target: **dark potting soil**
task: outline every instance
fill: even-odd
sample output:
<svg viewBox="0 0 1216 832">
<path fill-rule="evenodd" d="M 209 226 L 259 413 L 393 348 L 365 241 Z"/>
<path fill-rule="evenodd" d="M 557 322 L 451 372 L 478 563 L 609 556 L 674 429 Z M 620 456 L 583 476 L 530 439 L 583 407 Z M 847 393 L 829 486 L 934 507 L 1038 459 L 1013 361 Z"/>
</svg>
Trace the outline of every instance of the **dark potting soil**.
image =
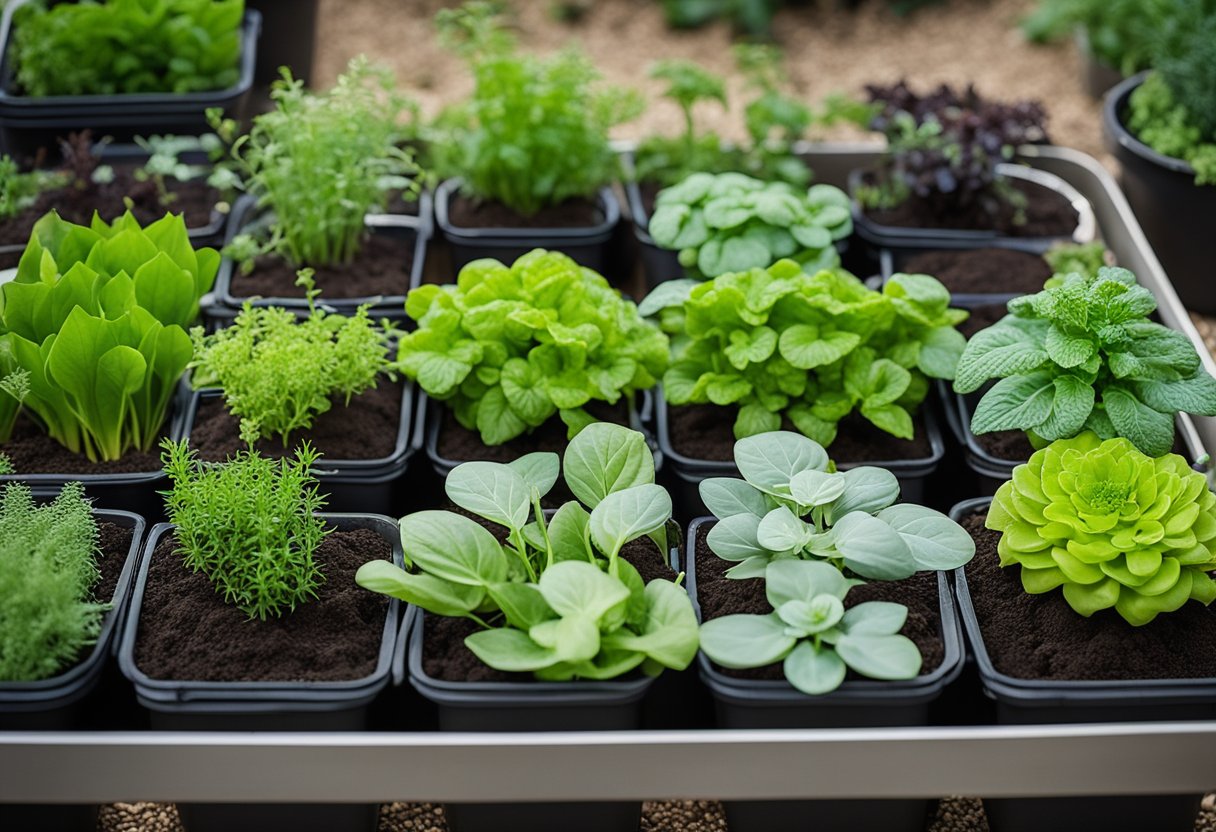
<svg viewBox="0 0 1216 832">
<path fill-rule="evenodd" d="M 108 603 L 113 597 L 132 542 L 133 530 L 107 521 L 98 521 L 98 543 L 101 555 L 96 561 L 100 575 L 93 587 L 93 595 L 96 600 Z"/>
<path fill-rule="evenodd" d="M 668 432 L 674 450 L 691 459 L 718 461 L 732 461 L 735 441 L 733 429 L 736 413 L 734 409 L 712 405 L 687 405 L 668 408 Z M 865 463 L 895 460 L 917 460 L 932 456 L 932 447 L 927 437 L 923 416 L 914 417 L 914 438 L 910 441 L 895 437 L 875 427 L 858 414 L 853 412 L 840 423 L 837 437 L 828 450 L 831 458 L 837 463 Z M 792 423 L 785 419 L 782 430 L 798 432 Z"/>
<path fill-rule="evenodd" d="M 8 442 L 0 446 L 0 450 L 10 458 L 14 471 L 20 474 L 88 474 L 107 475 L 125 473 L 147 473 L 161 470 L 159 451 L 155 449 L 148 452 L 130 450 L 121 459 L 110 462 L 92 462 L 85 455 L 72 452 L 51 438 L 25 416 L 19 416 Z"/>
<path fill-rule="evenodd" d="M 554 206 L 547 206 L 531 216 L 523 216 L 502 203 L 490 200 L 480 201 L 458 194 L 453 194 L 449 202 L 448 215 L 449 222 L 456 227 L 485 229 L 508 228 L 577 228 L 595 226 L 604 221 L 604 216 L 596 200 L 581 198 L 570 199 Z"/>
<path fill-rule="evenodd" d="M 940 610 L 937 577 L 936 572 L 924 572 L 900 581 L 877 581 L 853 588 L 845 598 L 845 608 L 869 601 L 888 601 L 904 604 L 908 609 L 908 618 L 901 632 L 916 644 L 923 658 L 922 675 L 933 672 L 944 661 L 945 649 L 940 630 Z M 734 564 L 720 558 L 712 552 L 706 541 L 711 524 L 703 524 L 698 528 L 695 546 L 696 568 L 696 590 L 703 621 L 733 614 L 768 614 L 774 610 L 766 598 L 763 579 L 730 579 L 724 573 Z M 782 680 L 784 676 L 781 662 L 762 667 L 739 670 L 718 668 L 722 673 L 735 678 L 758 680 Z M 848 679 L 863 678 L 850 671 Z"/>
<path fill-rule="evenodd" d="M 201 180 L 188 182 L 166 181 L 166 188 L 173 198 L 168 205 L 162 205 L 154 182 L 139 182 L 134 178 L 135 166 L 113 165 L 115 176 L 112 182 L 81 190 L 71 185 L 43 192 L 31 207 L 0 225 L 0 244 L 23 244 L 27 242 L 35 222 L 52 209 L 57 211 L 64 220 L 88 226 L 95 210 L 107 221 L 112 221 L 127 211 L 124 196 L 132 200 L 131 211 L 142 226 L 164 217 L 166 213 L 182 214 L 189 229 L 205 227 L 211 222 L 212 211 L 220 200 L 220 193 Z"/>
<path fill-rule="evenodd" d="M 294 431 L 287 446 L 277 437 L 257 441 L 257 449 L 267 456 L 277 457 L 290 456 L 305 439 L 322 455 L 322 468 L 325 460 L 376 460 L 391 456 L 396 448 L 401 416 L 403 383 L 382 381 L 378 386 L 355 397 L 346 406 L 342 397 L 337 397 L 330 410 L 315 418 L 312 429 Z M 246 448 L 239 435 L 239 420 L 230 414 L 221 396 L 207 396 L 200 400 L 198 411 L 189 435 L 190 443 L 204 460 L 221 461 Z"/>
<path fill-rule="evenodd" d="M 956 327 L 965 337 L 969 339 L 979 332 L 993 325 L 1005 317 L 1008 313 L 1007 304 L 986 304 L 968 309 L 970 316 Z"/>
<path fill-rule="evenodd" d="M 402 296 L 407 293 L 414 255 L 415 239 L 412 233 L 407 239 L 384 234 L 370 234 L 365 237 L 359 252 L 351 263 L 315 267 L 314 281 L 321 292 L 319 302 L 338 299 L 344 300 L 382 296 Z M 235 269 L 229 293 L 235 297 L 292 298 L 305 299 L 304 288 L 295 285 L 298 269 L 281 257 L 267 255 L 257 259 L 253 271 L 246 275 Z"/>
<path fill-rule="evenodd" d="M 538 428 L 497 446 L 485 446 L 477 431 L 465 428 L 458 422 L 450 409 L 440 403 L 438 407 L 441 422 L 437 440 L 437 452 L 440 457 L 457 462 L 475 460 L 509 462 L 529 453 L 545 451 L 562 454 L 568 445 L 567 426 L 556 414 Z M 616 405 L 593 401 L 584 406 L 585 410 L 599 420 L 627 426 L 630 422 L 629 406 L 622 398 Z"/>
<path fill-rule="evenodd" d="M 391 546 L 380 535 L 365 529 L 334 531 L 325 538 L 314 556 L 324 578 L 318 590 L 318 597 L 277 619 L 256 620 L 226 602 L 203 573 L 188 570 L 172 536 L 164 535 L 153 553 L 146 585 L 135 648 L 135 664 L 151 678 L 197 681 L 334 681 L 360 679 L 371 674 L 377 665 L 383 634 L 388 598 L 357 586 L 353 575 L 366 561 L 391 559 Z"/>
<path fill-rule="evenodd" d="M 1023 431 L 1008 430 L 977 435 L 976 439 L 979 445 L 992 456 L 998 459 L 1014 462 L 1023 462 L 1029 459 L 1035 450 Z"/>
<path fill-rule="evenodd" d="M 1020 237 L 1070 237 L 1076 228 L 1079 216 L 1077 212 L 1063 195 L 1043 186 L 1021 180 L 1012 180 L 1012 186 L 1026 196 L 1025 223 L 1015 224 L 1015 209 L 1003 200 L 997 216 L 991 216 L 981 211 L 952 211 L 937 213 L 922 199 L 912 196 L 895 208 L 888 210 L 866 210 L 869 219 L 879 224 L 904 228 L 920 228 L 995 231 L 1005 236 Z"/>
<path fill-rule="evenodd" d="M 476 623 L 464 618 L 450 618 L 426 614 L 422 663 L 424 672 L 433 679 L 462 682 L 530 682 L 535 680 L 531 673 L 509 673 L 493 669 L 482 662 L 464 643 L 465 638 L 481 629 Z M 677 575 L 662 559 L 653 543 L 645 538 L 625 544 L 620 556 L 636 567 L 645 582 L 658 578 L 674 580 Z M 473 517 L 502 540 L 504 533 L 502 528 Z"/>
<path fill-rule="evenodd" d="M 982 248 L 973 250 L 952 251 L 946 250 L 924 252 L 909 258 L 901 270 L 906 273 L 931 275 L 937 278 L 951 293 L 964 294 L 1001 293 L 1029 294 L 1042 291 L 1044 282 L 1052 276 L 1052 269 L 1040 255 L 1000 248 Z"/>
<path fill-rule="evenodd" d="M 987 651 L 997 670 L 1015 678 L 1045 680 L 1116 680 L 1205 678 L 1216 677 L 1216 610 L 1191 601 L 1176 612 L 1160 615 L 1149 625 L 1133 627 L 1112 610 L 1102 610 L 1087 619 L 1071 609 L 1058 589 L 1038 596 L 1024 592 L 1020 578 L 1020 566 L 1000 567 L 997 549 L 1000 533 L 984 528 L 985 510 L 963 518 L 962 524 L 976 541 L 976 556 L 965 568 L 969 590 Z"/>
</svg>

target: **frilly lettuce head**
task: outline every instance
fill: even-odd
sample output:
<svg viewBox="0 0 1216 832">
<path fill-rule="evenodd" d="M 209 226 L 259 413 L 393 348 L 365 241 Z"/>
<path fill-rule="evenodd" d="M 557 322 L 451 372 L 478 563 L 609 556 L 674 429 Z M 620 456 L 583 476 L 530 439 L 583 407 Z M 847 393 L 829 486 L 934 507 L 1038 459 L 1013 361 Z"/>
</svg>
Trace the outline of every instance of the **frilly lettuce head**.
<svg viewBox="0 0 1216 832">
<path fill-rule="evenodd" d="M 1192 598 L 1206 605 L 1216 599 L 1216 584 L 1207 573 L 1216 568 L 1216 495 L 1209 491 L 1203 475 L 1190 469 L 1182 456 L 1171 454 L 1156 458 L 1141 453 L 1127 438 L 1101 439 L 1087 431 L 1072 439 L 1057 441 L 1034 454 L 997 492 L 988 514 L 987 527 L 1002 532 L 998 547 L 1002 567 L 1019 563 L 1025 591 L 1036 594 L 1062 587 L 1068 605 L 1084 616 L 1112 607 L 1135 627 L 1151 622 L 1159 613 L 1175 611 Z"/>
<path fill-rule="evenodd" d="M 560 253 L 536 249 L 508 266 L 490 258 L 471 262 L 462 269 L 455 285 L 424 285 L 410 292 L 405 310 L 419 327 L 401 339 L 399 356 L 403 371 L 433 398 L 447 402 L 462 426 L 480 432 L 483 443 L 497 446 L 539 426 L 554 415 L 561 415 L 572 435 L 594 419 L 582 407 L 592 401 L 615 403 L 622 397 L 653 386 L 668 366 L 668 339 L 656 326 L 640 318 L 636 305 L 627 300 L 600 275 Z"/>
</svg>

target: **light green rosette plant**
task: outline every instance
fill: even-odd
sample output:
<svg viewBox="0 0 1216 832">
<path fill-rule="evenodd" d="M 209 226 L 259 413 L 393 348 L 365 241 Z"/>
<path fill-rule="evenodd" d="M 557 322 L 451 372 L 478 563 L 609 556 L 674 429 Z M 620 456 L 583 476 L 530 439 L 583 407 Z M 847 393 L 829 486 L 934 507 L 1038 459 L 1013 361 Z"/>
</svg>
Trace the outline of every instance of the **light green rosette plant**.
<svg viewBox="0 0 1216 832">
<path fill-rule="evenodd" d="M 1147 624 L 1160 614 L 1177 610 L 1192 598 L 1206 605 L 1216 599 L 1216 585 L 1209 573 L 1216 568 L 1216 495 L 1209 491 L 1204 475 L 1190 469 L 1182 456 L 1171 454 L 1155 458 L 1144 455 L 1126 438 L 1101 439 L 1088 430 L 1073 439 L 1060 440 L 1039 451 L 998 490 L 987 516 L 986 527 L 1003 533 L 998 544 L 1001 566 L 1019 565 L 1022 584 L 1028 593 L 1043 594 L 1060 587 L 1069 606 L 1085 617 L 1111 607 L 1134 627 Z"/>
</svg>

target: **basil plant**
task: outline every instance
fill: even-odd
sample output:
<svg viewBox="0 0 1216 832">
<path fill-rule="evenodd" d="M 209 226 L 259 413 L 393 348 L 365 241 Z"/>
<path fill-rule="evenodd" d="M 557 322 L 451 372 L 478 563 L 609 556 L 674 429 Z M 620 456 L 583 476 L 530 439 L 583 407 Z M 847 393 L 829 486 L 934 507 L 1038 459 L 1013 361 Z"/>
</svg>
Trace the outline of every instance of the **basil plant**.
<svg viewBox="0 0 1216 832">
<path fill-rule="evenodd" d="M 474 461 L 455 467 L 444 484 L 448 498 L 459 507 L 504 529 L 503 541 L 471 518 L 448 511 L 421 511 L 402 518 L 400 525 L 407 572 L 383 560 L 364 564 L 355 577 L 360 586 L 407 601 L 435 615 L 470 618 L 483 628 L 465 639 L 466 646 L 490 667 L 507 672 L 532 672 L 540 680 L 613 679 L 637 668 L 652 676 L 667 668 L 682 670 L 690 664 L 698 648 L 697 621 L 686 592 L 676 583 L 658 578 L 646 584 L 636 568 L 619 555 L 626 544 L 646 537 L 654 544 L 654 556 L 666 561 L 666 528 L 673 508 L 666 490 L 655 484 L 654 458 L 642 434 L 614 424 L 594 422 L 570 441 L 561 464 L 554 453 L 531 453 L 508 464 Z M 566 485 L 576 497 L 547 518 L 540 500 L 554 487 L 562 466 Z"/>
<path fill-rule="evenodd" d="M 763 578 L 773 612 L 766 615 L 729 615 L 706 622 L 701 629 L 701 648 L 711 660 L 727 668 L 751 668 L 783 661 L 786 678 L 800 691 L 813 695 L 831 692 L 843 681 L 848 667 L 868 677 L 887 680 L 915 678 L 922 660 L 914 644 L 900 633 L 908 612 L 901 604 L 869 602 L 845 609 L 847 590 L 868 580 L 900 580 L 923 570 L 949 570 L 962 566 L 975 555 L 974 540 L 958 524 L 935 510 L 911 504 L 896 504 L 900 491 L 896 477 L 886 469 L 864 466 L 839 473 L 820 444 L 796 433 L 777 431 L 749 437 L 735 444 L 735 462 L 744 479 L 710 477 L 700 484 L 701 497 L 718 520 L 706 537 L 713 553 L 736 564 L 725 573 L 732 579 Z"/>
</svg>

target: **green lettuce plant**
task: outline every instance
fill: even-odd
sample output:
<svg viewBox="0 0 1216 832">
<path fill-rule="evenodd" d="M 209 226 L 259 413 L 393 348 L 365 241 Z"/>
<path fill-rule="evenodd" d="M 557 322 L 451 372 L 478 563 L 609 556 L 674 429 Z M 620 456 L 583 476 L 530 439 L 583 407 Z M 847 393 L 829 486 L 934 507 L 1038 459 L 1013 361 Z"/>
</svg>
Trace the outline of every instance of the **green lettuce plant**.
<svg viewBox="0 0 1216 832">
<path fill-rule="evenodd" d="M 241 434 L 248 442 L 277 435 L 286 446 L 293 431 L 310 428 L 316 417 L 328 411 L 336 399 L 348 404 L 353 397 L 375 387 L 382 374 L 395 379 L 395 365 L 385 344 L 394 331 L 385 323 L 374 325 L 364 305 L 349 317 L 325 312 L 315 305 L 316 292 L 309 270 L 302 270 L 299 282 L 306 287 L 311 313 L 301 321 L 290 310 L 274 307 L 255 307 L 247 301 L 232 325 L 207 336 L 201 326 L 191 331 L 194 353 L 192 382 L 196 388 L 220 387 L 228 410 L 241 420 Z"/>
<path fill-rule="evenodd" d="M 200 462 L 186 441 L 176 443 L 167 439 L 162 442 L 164 468 L 174 487 L 165 494 L 168 517 L 175 526 L 174 538 L 188 568 L 204 574 L 227 603 L 237 606 L 251 618 L 279 617 L 316 597 L 316 590 L 324 578 L 313 556 L 328 532 L 325 521 L 315 515 L 325 506 L 311 471 L 320 456 L 306 443 L 296 449 L 293 459 L 272 460 L 254 451 L 241 451 L 223 465 Z"/>
<path fill-rule="evenodd" d="M 708 278 L 754 268 L 766 268 L 784 257 L 796 260 L 809 271 L 838 266 L 840 261 L 833 243 L 851 234 L 852 222 L 848 197 L 839 189 L 829 185 L 815 185 L 805 192 L 782 182 L 765 182 L 737 173 L 695 173 L 682 182 L 659 193 L 649 225 L 650 234 L 659 246 L 679 251 L 680 264 Z"/>
<path fill-rule="evenodd" d="M 191 93 L 225 89 L 238 82 L 244 0 L 105 0 L 98 2 L 52 4 L 39 0 L 18 10 L 14 27 L 13 60 L 17 83 L 25 94 L 33 97 L 170 92 Z"/>
<path fill-rule="evenodd" d="M 197 318 L 199 298 L 212 287 L 220 257 L 212 248 L 193 249 L 181 216 L 169 215 L 143 229 L 129 213 L 109 225 L 95 218 L 90 228 L 65 222 L 52 212 L 37 223 L 14 279 L 0 290 L 0 326 L 6 355 L 11 356 L 13 372 L 3 386 L 7 393 L 16 397 L 54 440 L 94 461 L 119 459 L 130 448 L 148 451 L 157 440 L 176 385 L 192 356 L 192 345 L 185 328 Z"/>
<path fill-rule="evenodd" d="M 1102 440 L 1088 430 L 1073 438 L 1058 440 L 1033 455 L 996 493 L 986 521 L 987 528 L 1002 532 L 997 548 L 1002 566 L 1019 565 L 1023 588 L 1034 595 L 1060 588 L 1067 603 L 1084 617 L 1111 607 L 1132 626 L 1146 625 L 1160 614 L 1175 611 L 1192 599 L 1208 605 L 1216 598 L 1216 583 L 1209 574 L 1216 568 L 1216 499 L 1202 474 L 1191 470 L 1181 456 L 1170 454 L 1153 458 L 1141 452 L 1125 437 Z"/>
<path fill-rule="evenodd" d="M 1067 275 L 1040 293 L 1011 300 L 1007 317 L 971 338 L 959 362 L 953 389 L 963 394 L 977 390 L 990 379 L 1000 379 L 984 395 L 974 413 L 970 429 L 977 434 L 1001 430 L 1025 430 L 1034 441 L 1068 439 L 1088 429 L 1105 439 L 1123 435 L 1148 456 L 1161 456 L 1171 449 L 1177 412 L 1216 416 L 1216 381 L 1203 370 L 1198 355 L 1186 336 L 1147 319 L 1157 306 L 1151 292 L 1138 285 L 1131 271 L 1105 266 L 1095 276 Z"/>
<path fill-rule="evenodd" d="M 461 269 L 456 285 L 424 285 L 409 293 L 405 310 L 419 328 L 402 336 L 398 355 L 400 368 L 432 397 L 448 403 L 460 424 L 479 431 L 486 445 L 499 445 L 539 426 L 558 414 L 573 434 L 594 420 L 583 408 L 591 401 L 613 403 L 654 385 L 667 366 L 668 339 L 599 275 L 562 254 L 536 249 L 507 266 L 490 259 L 475 261 Z"/>
<path fill-rule="evenodd" d="M 894 275 L 879 293 L 866 288 L 858 279 L 840 269 L 807 274 L 792 260 L 781 260 L 770 268 L 723 275 L 705 283 L 673 281 L 660 285 L 642 304 L 643 315 L 660 314 L 663 330 L 672 335 L 672 364 L 663 376 L 664 395 L 671 405 L 706 404 L 738 407 L 734 431 L 736 439 L 779 429 L 786 418 L 805 435 L 828 447 L 835 439 L 838 423 L 855 410 L 878 428 L 904 439 L 913 438 L 913 412 L 929 392 L 928 378 L 950 379 L 966 341 L 953 327 L 968 313 L 948 308 L 951 295 L 936 279 L 923 275 Z"/>
<path fill-rule="evenodd" d="M 92 588 L 97 579 L 98 532 L 91 508 L 80 483 L 69 483 L 51 503 L 38 506 L 28 485 L 8 482 L 0 496 L 0 598 L 4 599 L 0 607 L 0 679 L 6 682 L 33 681 L 51 677 L 73 665 L 82 650 L 95 643 L 108 605 L 94 601 Z"/>
<path fill-rule="evenodd" d="M 655 544 L 654 557 L 666 561 L 666 527 L 672 508 L 669 494 L 654 482 L 654 459 L 641 433 L 603 422 L 588 427 L 571 441 L 562 461 L 565 482 L 578 501 L 567 502 L 550 517 L 541 510 L 541 500 L 559 478 L 558 455 L 534 452 L 508 464 L 470 461 L 452 470 L 444 486 L 448 497 L 459 507 L 505 529 L 505 543 L 470 518 L 447 511 L 419 511 L 400 520 L 406 571 L 386 562 L 365 563 L 355 576 L 360 586 L 410 602 L 435 615 L 470 618 L 483 629 L 464 639 L 469 649 L 490 667 L 507 672 L 531 672 L 541 680 L 612 679 L 638 668 L 653 676 L 666 667 L 682 671 L 694 659 L 698 643 L 696 619 L 686 592 L 671 581 L 656 579 L 646 583 L 620 552 L 626 543 L 649 536 Z"/>
<path fill-rule="evenodd" d="M 811 696 L 832 691 L 843 682 L 848 667 L 868 677 L 887 680 L 914 678 L 921 669 L 921 655 L 913 642 L 899 633 L 907 618 L 906 606 L 885 602 L 868 602 L 846 609 L 843 603 L 850 588 L 865 582 L 857 579 L 900 580 L 923 570 L 950 570 L 962 566 L 975 555 L 974 540 L 956 523 L 937 511 L 911 504 L 894 504 L 899 496 L 898 480 L 888 470 L 866 466 L 838 473 L 822 446 L 796 433 L 776 431 L 740 440 L 735 447 L 735 461 L 744 479 L 710 477 L 700 484 L 701 497 L 718 520 L 708 533 L 706 543 L 716 555 L 735 564 L 726 573 L 731 579 L 763 578 L 772 614 L 735 614 L 712 619 L 701 627 L 701 649 L 715 662 L 730 669 L 761 667 L 781 660 L 788 682 Z"/>
</svg>

